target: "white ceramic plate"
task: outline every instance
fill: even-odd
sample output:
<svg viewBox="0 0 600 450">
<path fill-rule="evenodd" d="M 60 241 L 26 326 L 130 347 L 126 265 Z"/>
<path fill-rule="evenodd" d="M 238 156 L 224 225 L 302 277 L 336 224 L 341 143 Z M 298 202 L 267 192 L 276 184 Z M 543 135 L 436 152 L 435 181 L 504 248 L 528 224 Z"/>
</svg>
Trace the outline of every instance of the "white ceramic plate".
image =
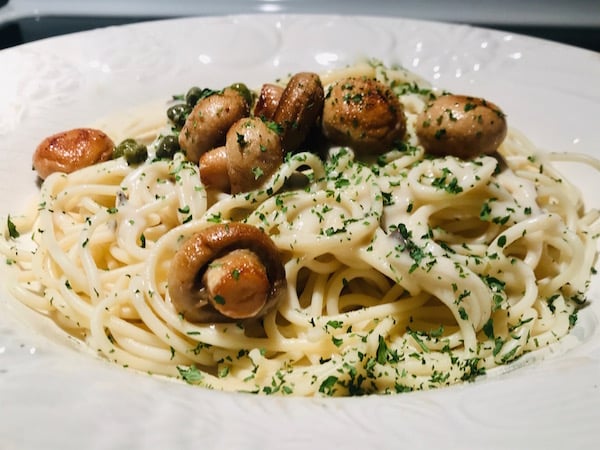
<svg viewBox="0 0 600 450">
<path fill-rule="evenodd" d="M 53 327 L 13 302 L 5 293 L 0 298 L 0 448 L 65 448 L 322 448 L 591 448 L 600 440 L 600 287 L 596 279 L 589 293 L 591 306 L 580 312 L 578 324 L 565 342 L 540 357 L 523 359 L 496 374 L 467 385 L 395 396 L 336 399 L 271 398 L 209 391 L 115 367 L 86 353 Z M 524 131 L 537 145 L 550 149 L 600 154 L 600 55 L 538 40 L 469 27 L 408 20 L 343 16 L 292 16 L 263 15 L 174 20 L 107 29 L 47 40 L 0 52 L 0 215 L 21 209 L 24 199 L 37 188 L 30 158 L 35 145 L 50 132 L 86 125 L 101 117 L 155 99 L 165 99 L 195 84 L 216 88 L 239 80 L 254 86 L 298 70 L 323 71 L 367 56 L 403 65 L 439 85 L 455 92 L 484 96 L 503 106 L 511 125 Z M 599 207 L 597 173 L 578 166 L 563 169 L 582 189 L 590 207 Z"/>
</svg>

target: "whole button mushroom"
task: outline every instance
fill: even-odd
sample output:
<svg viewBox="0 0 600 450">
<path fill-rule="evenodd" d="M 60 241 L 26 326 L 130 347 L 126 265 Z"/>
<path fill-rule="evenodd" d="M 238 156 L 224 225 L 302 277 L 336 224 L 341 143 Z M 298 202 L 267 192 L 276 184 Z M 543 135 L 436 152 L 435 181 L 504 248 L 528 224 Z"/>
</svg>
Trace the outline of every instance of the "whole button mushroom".
<svg viewBox="0 0 600 450">
<path fill-rule="evenodd" d="M 273 121 L 280 125 L 282 129 L 281 134 L 282 145 L 284 152 L 293 152 L 299 148 L 322 113 L 324 98 L 324 93 L 320 78 L 316 73 L 308 72 L 300 72 L 291 77 L 282 93 L 273 116 Z"/>
<path fill-rule="evenodd" d="M 359 153 L 368 154 L 379 154 L 391 149 L 395 142 L 403 139 L 406 131 L 406 120 L 403 107 L 398 98 L 389 87 L 375 79 L 362 77 L 349 77 L 338 81 L 331 87 L 325 99 L 322 122 L 323 133 L 334 144 L 348 146 Z"/>
<path fill-rule="evenodd" d="M 227 133 L 225 147 L 219 147 L 203 154 L 199 162 L 200 178 L 206 186 L 229 192 L 233 194 L 250 191 L 258 187 L 279 168 L 283 161 L 283 154 L 279 135 L 262 120 L 256 117 L 242 118 L 234 124 Z"/>
<path fill-rule="evenodd" d="M 274 307 L 286 295 L 286 286 L 285 271 L 276 246 L 270 238 L 258 228 L 247 224 L 232 222 L 232 223 L 212 225 L 195 234 L 186 241 L 175 254 L 168 273 L 168 292 L 174 307 L 188 321 L 197 323 L 216 322 L 224 322 L 262 317 Z"/>
<path fill-rule="evenodd" d="M 46 138 L 38 145 L 33 155 L 32 163 L 40 178 L 44 179 L 54 172 L 70 173 L 88 166 L 111 159 L 114 147 L 113 141 L 102 131 L 90 128 L 78 128 L 57 133 Z"/>
<path fill-rule="evenodd" d="M 437 98 L 426 107 L 417 117 L 415 126 L 417 135 L 421 144 L 428 153 L 438 156 L 452 155 L 464 159 L 472 158 L 482 154 L 491 154 L 495 152 L 504 139 L 507 133 L 506 117 L 502 110 L 494 104 L 483 99 L 461 95 L 444 95 Z"/>
<path fill-rule="evenodd" d="M 238 89 L 230 88 L 225 88 L 222 93 L 216 93 L 198 101 L 187 118 L 179 134 L 179 146 L 186 152 L 187 158 L 191 161 L 197 162 L 202 154 L 222 144 L 229 129 L 235 122 L 249 114 L 249 106 L 245 97 Z"/>
</svg>

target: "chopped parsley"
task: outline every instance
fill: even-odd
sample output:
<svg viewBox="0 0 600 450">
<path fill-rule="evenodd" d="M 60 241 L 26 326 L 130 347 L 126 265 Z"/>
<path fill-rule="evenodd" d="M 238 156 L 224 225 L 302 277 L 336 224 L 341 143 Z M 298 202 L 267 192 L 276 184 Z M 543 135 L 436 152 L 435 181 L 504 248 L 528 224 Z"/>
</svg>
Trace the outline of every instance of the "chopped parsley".
<svg viewBox="0 0 600 450">
<path fill-rule="evenodd" d="M 21 235 L 20 234 L 15 225 L 12 221 L 9 214 L 7 221 L 7 225 L 9 233 L 10 238 L 17 238 Z"/>
<path fill-rule="evenodd" d="M 195 366 L 193 365 L 186 368 L 186 367 L 177 366 L 178 371 L 183 380 L 190 384 L 196 384 L 203 380 L 204 376 L 200 370 Z"/>
</svg>

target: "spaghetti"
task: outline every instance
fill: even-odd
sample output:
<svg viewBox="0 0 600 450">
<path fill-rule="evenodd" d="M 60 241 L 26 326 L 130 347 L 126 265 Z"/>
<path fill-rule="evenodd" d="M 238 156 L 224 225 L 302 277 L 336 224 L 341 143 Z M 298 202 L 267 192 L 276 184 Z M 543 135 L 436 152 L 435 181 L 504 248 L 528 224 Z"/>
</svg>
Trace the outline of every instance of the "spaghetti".
<svg viewBox="0 0 600 450">
<path fill-rule="evenodd" d="M 19 301 L 46 316 L 108 360 L 141 371 L 181 378 L 192 384 L 221 390 L 290 395 L 357 395 L 429 389 L 469 380 L 526 353 L 551 344 L 567 334 L 574 322 L 594 268 L 600 220 L 597 210 L 585 211 L 578 191 L 554 169 L 549 156 L 537 150 L 523 135 L 511 129 L 496 155 L 463 160 L 452 156 L 429 157 L 415 135 L 415 118 L 437 92 L 411 73 L 370 63 L 320 77 L 326 86 L 347 73 L 376 78 L 392 88 L 405 108 L 407 132 L 405 141 L 372 161 L 363 161 L 348 147 L 332 147 L 324 157 L 302 150 L 290 155 L 261 188 L 233 195 L 207 191 L 198 174 L 198 166 L 179 152 L 171 159 L 153 158 L 158 135 L 169 129 L 163 121 L 131 123 L 122 129 L 106 126 L 105 131 L 116 139 L 131 137 L 148 142 L 150 157 L 135 167 L 120 157 L 67 174 L 55 173 L 46 178 L 32 207 L 26 214 L 9 216 L 0 246 L 16 281 L 8 288 Z M 261 320 L 202 324 L 190 322 L 172 306 L 167 284 L 170 262 L 183 241 L 214 223 L 244 222 L 266 231 L 282 254 L 288 288 L 286 297 Z"/>
</svg>

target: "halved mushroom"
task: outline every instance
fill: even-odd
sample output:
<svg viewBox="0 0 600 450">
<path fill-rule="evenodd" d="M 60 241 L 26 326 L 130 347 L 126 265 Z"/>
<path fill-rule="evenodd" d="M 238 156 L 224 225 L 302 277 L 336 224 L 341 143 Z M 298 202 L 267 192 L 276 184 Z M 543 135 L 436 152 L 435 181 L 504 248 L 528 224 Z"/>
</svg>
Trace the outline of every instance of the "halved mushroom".
<svg viewBox="0 0 600 450">
<path fill-rule="evenodd" d="M 33 155 L 32 163 L 40 178 L 44 179 L 54 172 L 70 173 L 76 170 L 104 161 L 111 159 L 114 147 L 113 141 L 102 131 L 90 128 L 79 128 L 57 133 L 46 138 L 39 144 Z"/>
<path fill-rule="evenodd" d="M 335 144 L 348 146 L 357 152 L 378 154 L 390 150 L 395 142 L 403 139 L 406 129 L 406 120 L 403 107 L 398 98 L 391 89 L 376 79 L 356 77 L 348 77 L 337 82 L 331 87 L 326 97 L 323 110 L 322 127 L 324 135 Z"/>
<path fill-rule="evenodd" d="M 232 222 L 232 223 L 212 225 L 195 234 L 186 241 L 176 253 L 171 263 L 168 275 L 168 291 L 174 307 L 186 320 L 197 323 L 216 322 L 223 322 L 263 317 L 285 296 L 286 288 L 285 270 L 277 248 L 271 239 L 259 229 L 247 224 Z"/>
<path fill-rule="evenodd" d="M 300 72 L 291 77 L 282 93 L 276 109 L 273 115 L 273 121 L 280 125 L 282 129 L 281 134 L 282 146 L 285 152 L 292 152 L 298 149 L 308 135 L 311 128 L 315 125 L 323 110 L 324 93 L 320 78 L 317 74 L 309 72 Z"/>
<path fill-rule="evenodd" d="M 206 186 L 233 193 L 246 192 L 259 187 L 283 163 L 283 155 L 279 135 L 258 117 L 242 118 L 232 126 L 227 134 L 225 147 L 219 147 L 202 155 L 199 162 L 200 178 Z"/>
<path fill-rule="evenodd" d="M 244 95 L 237 89 L 229 87 L 224 89 L 222 93 L 216 93 L 198 101 L 187 118 L 179 136 L 180 147 L 186 152 L 187 158 L 191 161 L 197 162 L 202 154 L 211 149 L 223 144 L 227 132 L 233 123 L 249 114 L 249 105 Z"/>
<path fill-rule="evenodd" d="M 439 156 L 452 155 L 460 158 L 467 159 L 483 154 L 491 154 L 495 152 L 504 139 L 507 133 L 507 125 L 505 115 L 499 107 L 494 104 L 483 99 L 461 95 L 443 95 L 431 102 L 417 118 L 415 127 L 418 138 L 427 152 Z"/>
</svg>

